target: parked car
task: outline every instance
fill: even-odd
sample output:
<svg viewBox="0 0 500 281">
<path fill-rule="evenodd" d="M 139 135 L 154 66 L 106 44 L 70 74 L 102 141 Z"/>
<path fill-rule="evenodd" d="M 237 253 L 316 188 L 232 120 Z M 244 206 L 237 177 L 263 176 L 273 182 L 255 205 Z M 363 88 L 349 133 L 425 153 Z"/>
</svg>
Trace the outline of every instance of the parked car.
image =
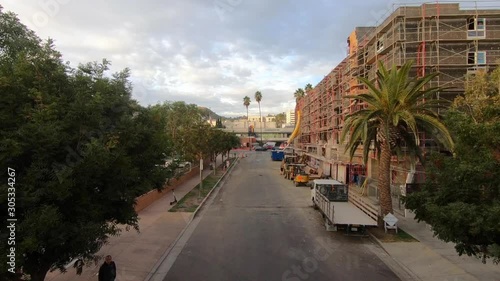
<svg viewBox="0 0 500 281">
<path fill-rule="evenodd" d="M 276 142 L 268 142 L 263 145 L 266 149 L 270 150 L 268 149 L 272 149 L 276 146 Z"/>
<path fill-rule="evenodd" d="M 254 147 L 255 151 L 265 151 L 268 149 L 265 147 L 260 146 L 256 146 Z"/>
</svg>

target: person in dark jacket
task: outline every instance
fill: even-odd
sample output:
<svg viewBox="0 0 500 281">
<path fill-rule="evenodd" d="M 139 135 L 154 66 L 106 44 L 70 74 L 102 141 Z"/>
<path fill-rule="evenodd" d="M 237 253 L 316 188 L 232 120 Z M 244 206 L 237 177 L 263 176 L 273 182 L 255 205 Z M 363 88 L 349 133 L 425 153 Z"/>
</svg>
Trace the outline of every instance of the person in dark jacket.
<svg viewBox="0 0 500 281">
<path fill-rule="evenodd" d="M 114 281 L 116 277 L 116 266 L 110 255 L 109 255 L 105 257 L 105 261 L 101 266 L 99 270 L 99 276 L 98 280 L 101 281 Z"/>
</svg>

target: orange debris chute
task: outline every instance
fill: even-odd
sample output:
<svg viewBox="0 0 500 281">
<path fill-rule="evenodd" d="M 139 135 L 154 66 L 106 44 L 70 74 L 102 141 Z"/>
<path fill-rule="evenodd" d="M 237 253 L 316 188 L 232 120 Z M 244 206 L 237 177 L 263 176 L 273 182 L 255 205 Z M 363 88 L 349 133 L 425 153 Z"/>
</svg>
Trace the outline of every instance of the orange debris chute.
<svg viewBox="0 0 500 281">
<path fill-rule="evenodd" d="M 299 134 L 300 128 L 300 124 L 301 116 L 300 111 L 297 111 L 296 125 L 294 130 L 290 136 L 287 142 L 287 144 L 285 148 L 288 147 L 297 136 Z"/>
</svg>

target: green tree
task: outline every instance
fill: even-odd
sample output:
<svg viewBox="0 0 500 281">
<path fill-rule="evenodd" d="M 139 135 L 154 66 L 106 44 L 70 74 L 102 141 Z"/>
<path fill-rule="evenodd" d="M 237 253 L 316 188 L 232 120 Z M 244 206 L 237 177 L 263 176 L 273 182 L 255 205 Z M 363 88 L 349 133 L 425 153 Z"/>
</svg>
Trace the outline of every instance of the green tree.
<svg viewBox="0 0 500 281">
<path fill-rule="evenodd" d="M 96 253 L 111 235 L 120 234 L 119 224 L 138 229 L 137 218 L 134 207 L 136 197 L 153 188 L 161 188 L 169 171 L 162 168 L 162 153 L 169 153 L 169 140 L 159 133 L 164 126 L 151 110 L 139 106 L 131 97 L 131 88 L 128 69 L 111 75 L 106 75 L 110 62 L 91 63 L 72 69 L 61 62 L 61 54 L 54 50 L 51 40 L 43 43 L 12 14 L 0 12 L 0 122 L 2 126 L 0 133 L 0 158 L 5 165 L 15 170 L 15 185 L 7 186 L 7 173 L 1 174 L 0 205 L 7 206 L 7 192 L 15 193 L 16 205 L 15 216 L 17 220 L 15 245 L 0 244 L 0 252 L 7 253 L 7 247 L 16 247 L 16 265 L 32 276 L 32 281 L 43 281 L 48 269 L 64 269 L 64 265 L 76 257 L 87 261 L 94 260 Z M 13 278 L 8 272 L 6 254 L 0 256 L 0 279 L 6 280 Z M 7 241 L 7 232 L 2 231 L 0 235 L 1 241 Z M 2 212 L 0 218 L 7 222 L 7 214 Z"/>
<path fill-rule="evenodd" d="M 259 106 L 260 122 L 262 122 L 262 117 L 260 103 L 262 99 L 262 93 L 259 91 L 258 90 L 255 94 L 255 99 Z"/>
<path fill-rule="evenodd" d="M 304 97 L 305 95 L 305 93 L 303 89 L 299 88 L 294 92 L 294 96 L 296 100 L 297 101 Z"/>
<path fill-rule="evenodd" d="M 455 144 L 454 156 L 450 156 L 436 153 L 430 156 L 430 160 L 426 166 L 427 180 L 420 191 L 409 194 L 405 199 L 406 208 L 413 210 L 417 219 L 431 225 L 434 233 L 438 238 L 447 242 L 453 242 L 458 253 L 482 258 L 483 263 L 490 257 L 497 264 L 500 260 L 500 135 L 500 97 L 499 90 L 500 67 L 491 74 L 479 73 L 474 77 L 470 77 L 464 95 L 456 98 L 452 107 L 447 113 L 445 121 L 454 138 Z"/>
<path fill-rule="evenodd" d="M 304 88 L 306 93 L 310 93 L 308 92 L 311 91 L 313 88 L 313 86 L 309 83 L 304 87 L 306 88 Z"/>
<path fill-rule="evenodd" d="M 400 148 L 405 145 L 410 155 L 419 157 L 423 161 L 419 143 L 419 132 L 425 132 L 429 136 L 434 136 L 448 148 L 452 148 L 453 142 L 447 129 L 436 112 L 438 108 L 443 107 L 441 100 L 435 99 L 435 94 L 441 89 L 437 88 L 423 88 L 438 74 L 434 73 L 420 78 L 409 78 L 412 63 L 410 61 L 400 68 L 394 67 L 387 70 L 380 61 L 377 75 L 376 84 L 364 78 L 359 78 L 368 88 L 370 92 L 344 97 L 365 103 L 364 108 L 347 116 L 341 136 L 342 143 L 347 140 L 346 147 L 349 151 L 351 160 L 359 146 L 363 144 L 363 158 L 366 164 L 368 159 L 370 147 L 373 143 L 378 160 L 379 167 L 378 186 L 380 196 L 381 216 L 393 212 L 390 190 L 390 168 L 391 156 L 397 155 Z"/>
<path fill-rule="evenodd" d="M 199 157 L 200 149 L 193 146 L 193 140 L 203 136 L 195 135 L 200 132 L 194 129 L 203 124 L 207 124 L 199 107 L 194 104 L 187 104 L 182 101 L 177 101 L 175 102 L 166 102 L 162 105 L 158 105 L 164 113 L 166 117 L 166 132 L 168 137 L 172 140 L 176 153 L 175 158 L 192 162 L 200 159 Z"/>
<path fill-rule="evenodd" d="M 249 97 L 247 96 L 246 95 L 243 99 L 243 104 L 246 108 L 247 112 L 247 120 L 249 120 L 248 108 L 250 104 L 250 102 L 251 102 Z"/>
<path fill-rule="evenodd" d="M 281 128 L 284 123 L 285 125 L 286 121 L 286 115 L 283 111 L 282 113 L 280 113 L 275 116 L 275 120 L 277 128 Z"/>
<path fill-rule="evenodd" d="M 240 142 L 238 137 L 234 133 L 230 133 L 214 128 L 208 132 L 209 146 L 209 151 L 211 155 L 211 160 L 216 161 L 218 155 L 223 155 L 227 153 L 232 149 L 239 146 Z"/>
<path fill-rule="evenodd" d="M 219 117 L 216 121 L 216 126 L 214 127 L 219 128 L 225 128 L 225 127 L 222 122 L 222 119 L 220 118 Z"/>
<path fill-rule="evenodd" d="M 224 140 L 224 146 L 226 150 L 226 153 L 229 154 L 230 150 L 234 148 L 239 148 L 241 144 L 240 139 L 236 134 L 232 133 L 226 133 Z"/>
</svg>

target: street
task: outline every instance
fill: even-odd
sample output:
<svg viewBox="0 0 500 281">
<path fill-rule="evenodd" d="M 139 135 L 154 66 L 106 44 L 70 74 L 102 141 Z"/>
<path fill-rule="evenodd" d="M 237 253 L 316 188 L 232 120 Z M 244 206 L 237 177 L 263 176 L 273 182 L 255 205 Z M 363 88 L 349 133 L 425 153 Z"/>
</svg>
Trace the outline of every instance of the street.
<svg viewBox="0 0 500 281">
<path fill-rule="evenodd" d="M 272 162 L 269 152 L 248 152 L 248 157 L 241 159 L 214 199 L 213 204 L 207 207 L 199 223 L 170 269 L 165 279 L 169 281 L 194 280 L 218 281 L 229 280 L 288 280 L 292 281 L 305 280 L 383 280 L 400 280 L 373 251 L 384 251 L 377 247 L 367 238 L 346 236 L 341 233 L 326 231 L 320 213 L 311 207 L 308 187 L 295 187 L 293 183 L 279 175 L 279 162 Z"/>
</svg>

